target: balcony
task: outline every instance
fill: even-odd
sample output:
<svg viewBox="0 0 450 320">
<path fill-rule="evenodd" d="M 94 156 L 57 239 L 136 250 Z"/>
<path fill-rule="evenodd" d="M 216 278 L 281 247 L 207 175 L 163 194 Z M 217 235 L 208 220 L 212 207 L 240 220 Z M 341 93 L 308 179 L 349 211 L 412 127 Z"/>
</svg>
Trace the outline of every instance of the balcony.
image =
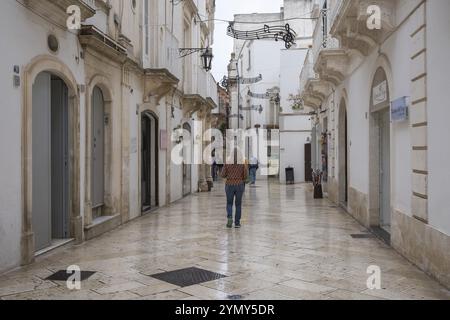
<svg viewBox="0 0 450 320">
<path fill-rule="evenodd" d="M 194 71 L 193 82 L 185 86 L 184 99 L 183 97 L 184 106 L 184 110 L 185 114 L 191 114 L 207 106 L 208 104 L 207 100 L 208 96 L 207 81 L 207 72 L 200 67 L 201 66 L 191 65 Z"/>
<path fill-rule="evenodd" d="M 178 41 L 172 33 L 167 28 L 163 28 L 162 43 L 151 47 L 150 59 L 148 65 L 144 65 L 145 73 L 145 95 L 146 99 L 150 97 L 156 97 L 158 101 L 172 89 L 176 88 L 182 77 L 182 69 L 181 62 L 178 55 L 178 50 L 179 46 Z M 158 37 L 155 39 L 159 39 L 162 37 Z"/>
<path fill-rule="evenodd" d="M 20 0 L 19 2 L 23 3 L 27 7 L 37 14 L 44 17 L 49 20 L 59 25 L 66 26 L 67 20 L 68 15 L 66 11 L 69 6 L 74 5 L 78 6 L 80 9 L 82 22 L 94 16 L 96 12 L 95 9 L 91 6 L 92 0 Z"/>
<path fill-rule="evenodd" d="M 217 83 L 214 77 L 211 73 L 207 73 L 207 91 L 206 95 L 207 97 L 206 99 L 212 110 L 217 109 L 218 107 L 218 100 L 219 102 Z"/>
<path fill-rule="evenodd" d="M 336 2 L 335 6 L 330 9 L 330 32 L 332 36 L 339 40 L 342 48 L 349 50 L 354 50 L 365 56 L 369 55 L 374 48 L 383 41 L 386 36 L 395 29 L 395 12 L 396 0 L 342 0 Z M 371 13 L 368 13 L 369 6 L 376 5 L 381 9 L 381 22 L 380 29 L 368 29 L 368 23 Z"/>
<path fill-rule="evenodd" d="M 342 49 L 338 40 L 330 35 L 328 25 L 329 18 L 324 11 L 319 18 L 314 32 L 313 49 L 312 48 L 314 59 L 314 70 L 319 76 L 320 80 L 326 81 L 336 86 L 345 79 L 346 74 L 349 61 L 346 50 Z"/>
<path fill-rule="evenodd" d="M 306 57 L 304 65 L 302 71 L 300 75 L 300 96 L 305 106 L 315 109 L 319 108 L 324 100 L 327 89 L 326 83 L 320 80 L 318 74 L 314 70 L 314 65 L 313 52 L 310 48 Z"/>
<path fill-rule="evenodd" d="M 127 49 L 121 45 L 116 41 L 92 25 L 82 25 L 79 35 L 79 39 L 82 46 L 85 48 L 93 50 L 112 60 L 117 62 L 122 63 L 126 60 L 127 56 Z"/>
</svg>

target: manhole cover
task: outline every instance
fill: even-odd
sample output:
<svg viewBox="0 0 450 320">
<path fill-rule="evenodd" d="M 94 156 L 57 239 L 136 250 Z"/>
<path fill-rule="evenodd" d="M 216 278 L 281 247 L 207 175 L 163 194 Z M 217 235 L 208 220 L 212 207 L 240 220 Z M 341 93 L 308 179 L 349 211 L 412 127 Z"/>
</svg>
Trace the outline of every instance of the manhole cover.
<svg viewBox="0 0 450 320">
<path fill-rule="evenodd" d="M 74 272 L 69 272 L 66 270 L 60 270 L 55 273 L 47 278 L 46 279 L 46 280 L 55 281 L 67 281 L 73 274 L 74 276 Z M 88 279 L 97 272 L 87 271 L 81 271 L 80 276 L 80 280 L 83 281 Z"/>
<path fill-rule="evenodd" d="M 190 268 L 178 270 L 174 271 L 151 275 L 151 277 L 177 286 L 184 287 L 190 286 L 219 279 L 227 277 L 220 274 L 205 270 L 193 267 L 195 268 Z"/>
<path fill-rule="evenodd" d="M 376 237 L 372 234 L 352 234 L 351 237 L 355 239 L 369 239 L 374 238 Z"/>
</svg>

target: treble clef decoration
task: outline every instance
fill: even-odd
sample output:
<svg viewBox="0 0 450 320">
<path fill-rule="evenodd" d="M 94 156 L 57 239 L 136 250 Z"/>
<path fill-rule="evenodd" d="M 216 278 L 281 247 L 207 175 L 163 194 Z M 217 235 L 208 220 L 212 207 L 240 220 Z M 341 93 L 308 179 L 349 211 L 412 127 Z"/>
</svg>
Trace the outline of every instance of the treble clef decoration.
<svg viewBox="0 0 450 320">
<path fill-rule="evenodd" d="M 296 32 L 291 28 L 289 24 L 286 24 L 282 26 L 271 26 L 264 24 L 262 28 L 254 30 L 245 30 L 247 31 L 240 30 L 236 30 L 232 21 L 227 28 L 227 35 L 236 39 L 245 40 L 253 40 L 272 39 L 276 41 L 283 40 L 287 49 L 291 48 L 295 44 Z"/>
</svg>

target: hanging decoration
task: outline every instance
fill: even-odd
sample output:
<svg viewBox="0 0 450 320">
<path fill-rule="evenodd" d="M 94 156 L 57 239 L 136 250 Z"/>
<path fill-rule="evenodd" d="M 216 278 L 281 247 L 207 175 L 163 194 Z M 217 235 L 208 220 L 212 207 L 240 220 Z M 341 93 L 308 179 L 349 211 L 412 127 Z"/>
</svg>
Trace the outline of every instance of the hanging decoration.
<svg viewBox="0 0 450 320">
<path fill-rule="evenodd" d="M 259 82 L 263 80 L 261 73 L 260 75 L 256 77 L 250 78 L 239 77 L 239 80 L 240 84 L 254 84 Z"/>
<path fill-rule="evenodd" d="M 228 118 L 239 118 L 241 120 L 245 119 L 243 118 L 245 117 L 241 114 L 231 114 L 233 115 L 229 115 Z"/>
<path fill-rule="evenodd" d="M 245 40 L 250 40 L 273 39 L 276 41 L 284 41 L 286 49 L 289 49 L 295 44 L 296 32 L 292 30 L 289 24 L 282 26 L 270 26 L 266 24 L 263 28 L 249 31 L 236 30 L 232 21 L 227 28 L 227 35 L 236 39 Z"/>
<path fill-rule="evenodd" d="M 254 93 L 249 90 L 247 94 L 250 97 L 258 99 L 270 99 L 271 97 L 270 93 L 268 92 L 264 94 L 260 94 Z"/>
<path fill-rule="evenodd" d="M 263 109 L 262 105 L 253 105 L 250 107 L 244 107 L 240 106 L 239 109 L 243 111 L 257 111 L 261 114 L 262 113 L 264 109 Z"/>
<path fill-rule="evenodd" d="M 261 74 L 259 76 L 255 77 L 248 78 L 242 77 L 238 77 L 230 79 L 226 76 L 225 75 L 220 83 L 222 87 L 227 88 L 230 84 L 230 80 L 239 82 L 239 84 L 255 84 L 261 81 L 262 81 L 263 78 Z"/>
</svg>

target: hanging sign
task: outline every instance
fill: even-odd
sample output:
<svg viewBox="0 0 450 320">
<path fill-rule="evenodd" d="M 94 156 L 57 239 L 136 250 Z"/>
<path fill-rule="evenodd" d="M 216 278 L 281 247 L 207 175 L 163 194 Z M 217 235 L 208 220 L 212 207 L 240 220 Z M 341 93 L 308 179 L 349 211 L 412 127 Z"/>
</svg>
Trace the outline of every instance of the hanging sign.
<svg viewBox="0 0 450 320">
<path fill-rule="evenodd" d="M 261 73 L 259 76 L 252 78 L 239 78 L 240 83 L 243 84 L 254 84 L 259 82 L 263 80 Z"/>
<path fill-rule="evenodd" d="M 244 107 L 240 106 L 239 109 L 245 111 L 257 111 L 261 114 L 263 112 L 263 108 L 262 105 L 253 105 L 250 107 Z"/>
<path fill-rule="evenodd" d="M 373 106 L 376 106 L 387 101 L 388 100 L 387 85 L 387 81 L 383 81 L 378 85 L 373 88 Z"/>
<path fill-rule="evenodd" d="M 391 120 L 394 122 L 400 122 L 408 120 L 408 108 L 409 104 L 408 101 L 408 97 L 403 97 L 398 99 L 391 102 Z"/>
<path fill-rule="evenodd" d="M 282 26 L 274 26 L 264 25 L 264 27 L 260 29 L 244 31 L 242 30 L 236 30 L 234 27 L 234 23 L 230 23 L 227 29 L 227 35 L 236 39 L 245 40 L 250 40 L 273 39 L 276 41 L 284 41 L 286 49 L 290 48 L 295 44 L 296 32 L 290 28 L 289 24 Z"/>
<path fill-rule="evenodd" d="M 270 94 L 268 92 L 264 94 L 260 94 L 254 93 L 249 90 L 247 94 L 249 96 L 253 98 L 260 99 L 270 99 Z"/>
</svg>

